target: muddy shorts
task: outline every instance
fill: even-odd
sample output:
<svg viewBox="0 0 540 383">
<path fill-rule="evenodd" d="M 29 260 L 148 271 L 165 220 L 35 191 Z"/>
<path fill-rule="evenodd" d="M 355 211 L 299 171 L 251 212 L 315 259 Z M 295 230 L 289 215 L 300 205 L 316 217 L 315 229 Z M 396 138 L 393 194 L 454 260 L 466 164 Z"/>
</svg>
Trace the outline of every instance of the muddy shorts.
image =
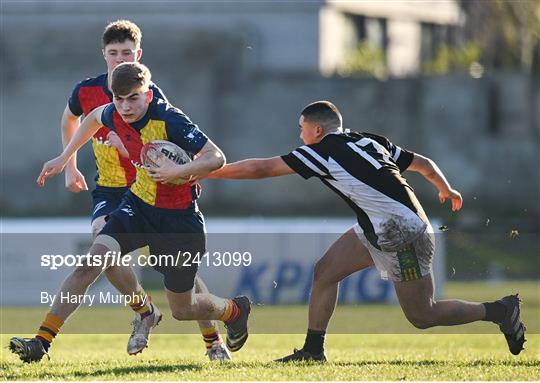
<svg viewBox="0 0 540 383">
<path fill-rule="evenodd" d="M 421 234 L 409 243 L 402 246 L 396 251 L 385 251 L 375 248 L 368 240 L 359 225 L 357 224 L 352 227 L 362 243 L 368 250 L 373 260 L 376 267 L 379 271 L 382 279 L 394 281 L 408 281 L 418 279 L 424 276 L 432 273 L 432 262 L 435 249 L 435 242 L 433 230 L 430 226 Z"/>
</svg>

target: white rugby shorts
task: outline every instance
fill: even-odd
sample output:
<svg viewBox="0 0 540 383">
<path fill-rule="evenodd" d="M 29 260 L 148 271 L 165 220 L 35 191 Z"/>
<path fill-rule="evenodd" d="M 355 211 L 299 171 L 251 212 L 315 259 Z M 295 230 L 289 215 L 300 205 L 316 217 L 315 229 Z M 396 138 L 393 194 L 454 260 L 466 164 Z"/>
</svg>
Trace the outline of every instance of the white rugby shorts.
<svg viewBox="0 0 540 383">
<path fill-rule="evenodd" d="M 431 226 L 427 226 L 426 230 L 424 231 L 409 243 L 403 245 L 396 251 L 385 251 L 375 248 L 367 239 L 360 226 L 357 224 L 352 227 L 358 236 L 363 245 L 367 248 L 374 262 L 375 266 L 380 273 L 382 279 L 396 281 L 408 281 L 418 279 L 424 276 L 432 273 L 432 263 L 435 247 L 435 240 L 433 230 Z"/>
</svg>

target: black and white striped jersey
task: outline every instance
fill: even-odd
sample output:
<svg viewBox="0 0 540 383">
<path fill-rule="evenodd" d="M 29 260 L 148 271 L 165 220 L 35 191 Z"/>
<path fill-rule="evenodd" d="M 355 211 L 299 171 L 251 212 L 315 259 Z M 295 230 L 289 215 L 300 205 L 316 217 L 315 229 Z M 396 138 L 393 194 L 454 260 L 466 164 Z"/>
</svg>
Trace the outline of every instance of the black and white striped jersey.
<svg viewBox="0 0 540 383">
<path fill-rule="evenodd" d="M 391 143 L 387 138 L 369 133 L 346 133 L 330 133 L 317 144 L 301 146 L 290 153 L 281 157 L 293 170 L 304 178 L 316 177 L 346 201 L 356 214 L 360 226 L 370 243 L 377 248 L 387 251 L 392 251 L 411 241 L 424 231 L 429 224 L 413 190 L 401 174 L 412 162 L 415 153 L 403 149 Z"/>
</svg>

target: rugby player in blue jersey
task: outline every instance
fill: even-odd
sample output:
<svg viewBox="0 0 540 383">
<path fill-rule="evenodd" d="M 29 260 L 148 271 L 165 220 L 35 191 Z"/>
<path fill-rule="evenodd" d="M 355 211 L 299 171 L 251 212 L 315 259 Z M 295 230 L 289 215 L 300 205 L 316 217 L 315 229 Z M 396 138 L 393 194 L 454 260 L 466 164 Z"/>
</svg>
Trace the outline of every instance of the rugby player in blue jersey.
<svg viewBox="0 0 540 383">
<path fill-rule="evenodd" d="M 96 108 L 112 102 L 111 75 L 116 66 L 124 62 L 138 62 L 142 56 L 141 42 L 142 34 L 137 24 L 127 20 L 118 20 L 107 25 L 102 36 L 102 52 L 107 68 L 107 72 L 92 78 L 88 78 L 78 83 L 73 90 L 63 113 L 61 122 L 62 140 L 65 148 L 79 127 L 81 116 L 86 116 Z M 103 126 L 92 136 L 92 145 L 97 167 L 96 187 L 92 192 L 92 232 L 94 239 L 105 224 L 107 216 L 118 208 L 123 196 L 129 189 L 135 178 L 135 168 L 129 158 L 122 157 L 115 148 L 118 138 L 109 128 Z M 132 355 L 142 352 L 147 345 L 151 329 L 158 324 L 162 317 L 157 305 L 153 303 L 140 284 L 132 268 L 127 266 L 112 265 L 105 270 L 104 274 L 111 283 L 121 294 L 140 297 L 129 305 L 135 313 L 132 332 L 128 341 L 127 352 Z M 21 359 L 25 360 L 24 350 L 33 347 L 48 352 L 50 346 L 64 321 L 53 313 L 49 313 L 39 328 L 36 337 L 31 339 L 13 338 L 10 342 L 10 348 L 19 352 Z M 232 358 L 224 346 L 216 321 L 198 320 L 209 360 L 227 360 Z M 88 190 L 84 175 L 77 169 L 76 154 L 71 157 L 65 169 L 66 188 L 73 192 L 82 192 Z M 195 280 L 195 288 L 197 292 L 208 293 L 208 288 L 198 275 Z M 160 88 L 151 82 L 150 87 L 155 97 L 167 100 Z M 80 273 L 75 273 L 69 276 L 73 283 L 77 283 Z"/>
</svg>

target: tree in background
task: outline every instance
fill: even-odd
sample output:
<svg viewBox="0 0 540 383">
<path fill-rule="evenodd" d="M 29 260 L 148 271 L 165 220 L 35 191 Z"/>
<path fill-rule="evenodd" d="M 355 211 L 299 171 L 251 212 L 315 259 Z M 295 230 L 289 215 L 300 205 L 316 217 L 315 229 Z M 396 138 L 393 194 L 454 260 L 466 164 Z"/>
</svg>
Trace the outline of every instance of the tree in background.
<svg viewBox="0 0 540 383">
<path fill-rule="evenodd" d="M 367 41 L 361 41 L 354 50 L 349 53 L 341 67 L 337 70 L 341 76 L 346 77 L 353 75 L 359 75 L 383 79 L 387 77 L 387 72 L 386 57 L 385 53 L 381 48 L 375 47 Z"/>
<path fill-rule="evenodd" d="M 489 69 L 514 68 L 529 74 L 535 73 L 540 75 L 540 0 L 458 0 L 466 18 L 463 32 L 465 41 L 474 41 L 479 47 L 481 51 L 481 61 L 483 66 Z"/>
<path fill-rule="evenodd" d="M 433 58 L 422 63 L 422 73 L 428 75 L 438 75 L 453 72 L 467 71 L 474 77 L 480 77 L 483 71 L 483 67 L 479 63 L 482 53 L 481 49 L 477 43 L 469 42 L 461 47 L 453 47 L 447 44 L 443 44 L 437 48 L 435 56 Z"/>
</svg>

